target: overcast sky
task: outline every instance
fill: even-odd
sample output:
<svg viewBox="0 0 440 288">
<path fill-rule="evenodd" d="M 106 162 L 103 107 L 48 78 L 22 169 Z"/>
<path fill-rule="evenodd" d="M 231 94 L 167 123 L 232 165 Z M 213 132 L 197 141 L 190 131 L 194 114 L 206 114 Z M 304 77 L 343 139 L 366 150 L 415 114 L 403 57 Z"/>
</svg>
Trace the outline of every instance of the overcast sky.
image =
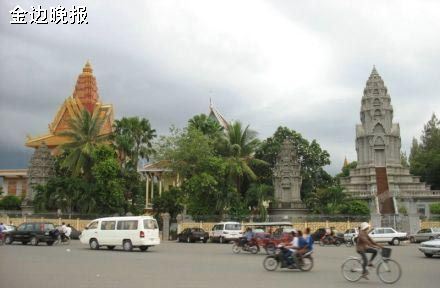
<svg viewBox="0 0 440 288">
<path fill-rule="evenodd" d="M 210 97 L 218 110 L 229 120 L 240 120 L 258 132 L 260 140 L 269 137 L 281 125 L 296 130 L 309 140 L 315 139 L 330 153 L 332 164 L 326 169 L 333 174 L 338 172 L 346 155 L 349 161 L 356 160 L 355 141 L 355 126 L 359 121 L 360 102 L 365 84 L 374 64 L 388 87 L 394 109 L 394 121 L 400 123 L 403 150 L 409 152 L 412 138 L 418 136 L 433 112 L 440 115 L 440 38 L 439 1 L 236 1 L 163 1 L 36 1 L 0 0 L 0 169 L 27 167 L 32 150 L 24 146 L 26 133 L 34 136 L 45 134 L 59 107 L 72 92 L 77 78 L 88 58 L 91 62 L 102 102 L 114 104 L 116 119 L 128 115 L 148 118 L 159 134 L 166 134 L 172 124 L 182 128 L 193 115 L 208 112 Z M 32 5 L 55 6 L 61 4 L 68 9 L 72 5 L 87 5 L 88 25 L 35 24 L 11 25 L 9 11 L 18 4 L 28 11 Z"/>
</svg>

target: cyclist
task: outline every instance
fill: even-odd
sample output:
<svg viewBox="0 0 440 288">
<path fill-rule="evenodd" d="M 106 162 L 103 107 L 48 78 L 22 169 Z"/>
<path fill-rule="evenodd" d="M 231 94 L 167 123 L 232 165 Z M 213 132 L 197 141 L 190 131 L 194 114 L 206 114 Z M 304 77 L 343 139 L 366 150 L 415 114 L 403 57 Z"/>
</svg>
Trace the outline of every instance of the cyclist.
<svg viewBox="0 0 440 288">
<path fill-rule="evenodd" d="M 70 225 L 71 224 L 67 224 L 65 235 L 66 238 L 69 239 L 70 239 L 70 234 L 71 236 L 72 229 Z"/>
<path fill-rule="evenodd" d="M 372 261 L 373 261 L 377 254 L 377 250 L 374 248 L 383 248 L 383 246 L 375 242 L 370 238 L 368 234 L 368 230 L 370 226 L 367 222 L 361 223 L 359 234 L 357 238 L 356 247 L 356 251 L 361 255 L 362 259 L 362 264 L 363 272 L 362 277 L 368 280 L 368 272 L 366 268 L 367 265 L 373 267 Z M 371 260 L 370 258 L 369 264 L 367 258 L 366 253 L 372 253 Z"/>
</svg>

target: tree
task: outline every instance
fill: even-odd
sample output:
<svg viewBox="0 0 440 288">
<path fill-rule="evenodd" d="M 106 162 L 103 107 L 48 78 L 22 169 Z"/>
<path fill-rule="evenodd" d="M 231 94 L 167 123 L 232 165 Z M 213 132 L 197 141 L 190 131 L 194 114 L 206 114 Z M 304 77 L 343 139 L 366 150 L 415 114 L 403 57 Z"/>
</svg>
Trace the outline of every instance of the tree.
<svg viewBox="0 0 440 288">
<path fill-rule="evenodd" d="M 322 214 L 329 214 L 329 215 L 341 213 L 341 206 L 347 198 L 347 196 L 343 190 L 343 188 L 338 184 L 336 184 L 326 188 L 317 188 L 316 192 L 312 192 L 306 200 L 307 205 L 315 212 Z"/>
<path fill-rule="evenodd" d="M 254 153 L 259 144 L 259 141 L 256 137 L 256 132 L 249 129 L 249 125 L 243 129 L 242 123 L 237 121 L 230 124 L 226 134 L 226 143 L 224 151 L 224 155 L 228 164 L 228 169 L 231 176 L 235 179 L 236 189 L 241 195 L 243 177 L 246 177 L 251 180 L 256 180 L 257 176 L 256 175 L 250 166 L 251 162 L 257 162 L 255 163 L 265 164 L 265 162 L 254 158 Z"/>
<path fill-rule="evenodd" d="M 342 167 L 341 172 L 334 177 L 337 179 L 343 177 L 348 177 L 349 175 L 350 170 L 355 169 L 357 166 L 357 161 L 353 161 Z"/>
<path fill-rule="evenodd" d="M 265 139 L 256 151 L 255 156 L 257 158 L 266 161 L 271 169 L 260 169 L 258 175 L 262 182 L 271 185 L 272 181 L 272 174 L 271 170 L 274 166 L 276 162 L 276 158 L 280 150 L 282 144 L 285 139 L 290 139 L 297 149 L 298 158 L 301 165 L 301 174 L 303 179 L 302 183 L 301 192 L 302 197 L 305 198 L 319 187 L 325 187 L 331 184 L 333 178 L 322 168 L 326 165 L 330 165 L 330 156 L 328 152 L 322 149 L 318 143 L 314 140 L 311 142 L 303 138 L 301 134 L 286 127 L 278 127 L 273 136 Z"/>
<path fill-rule="evenodd" d="M 267 210 L 266 205 L 269 201 L 273 199 L 273 187 L 269 185 L 258 183 L 252 183 L 246 194 L 247 202 L 249 206 L 253 208 L 254 212 L 255 210 L 262 221 L 266 221 L 267 215 Z"/>
<path fill-rule="evenodd" d="M 152 128 L 148 119 L 136 117 L 125 117 L 120 120 L 115 120 L 113 138 L 114 144 L 118 152 L 119 158 L 123 166 L 127 164 L 131 165 L 136 171 L 139 159 L 142 158 L 149 160 L 149 158 L 154 151 L 151 141 L 156 137 L 156 130 Z"/>
<path fill-rule="evenodd" d="M 163 192 L 160 196 L 153 199 L 153 209 L 156 214 L 168 212 L 172 218 L 170 219 L 175 219 L 177 215 L 183 211 L 183 194 L 180 188 L 176 187 L 172 187 L 170 190 Z"/>
<path fill-rule="evenodd" d="M 426 182 L 431 185 L 432 189 L 440 189 L 440 122 L 436 117 L 434 113 L 430 120 L 424 127 L 422 134 L 420 143 L 415 139 L 413 139 L 413 143 L 411 149 L 411 153 L 409 158 L 410 162 L 410 170 L 412 174 L 421 176 L 421 180 Z"/>
<path fill-rule="evenodd" d="M 431 204 L 430 205 L 430 213 L 433 214 L 440 214 L 440 202 L 435 203 Z"/>
<path fill-rule="evenodd" d="M 340 213 L 347 215 L 365 215 L 365 216 L 370 214 L 370 210 L 367 202 L 366 201 L 358 200 L 350 200 L 343 203 L 341 203 Z"/>
<path fill-rule="evenodd" d="M 82 175 L 89 180 L 91 176 L 92 158 L 93 152 L 97 145 L 103 143 L 109 139 L 109 135 L 99 135 L 104 122 L 103 118 L 100 117 L 98 109 L 95 109 L 92 114 L 87 110 L 83 109 L 80 114 L 69 120 L 69 129 L 58 133 L 56 135 L 69 138 L 69 143 L 63 145 L 60 147 L 68 152 L 67 156 L 63 162 L 63 166 L 68 168 L 71 172 L 73 177 L 74 176 Z"/>
<path fill-rule="evenodd" d="M 0 209 L 9 210 L 20 210 L 21 208 L 21 200 L 19 197 L 11 195 L 10 195 L 3 197 L 0 201 Z"/>
<path fill-rule="evenodd" d="M 196 115 L 188 121 L 188 128 L 193 128 L 198 130 L 204 134 L 205 135 L 214 136 L 214 137 L 219 135 L 224 132 L 223 131 L 223 127 L 216 121 L 210 118 L 205 114 L 198 114 L 200 115 Z"/>
<path fill-rule="evenodd" d="M 92 168 L 92 173 L 94 180 L 94 185 L 98 207 L 100 212 L 113 213 L 121 213 L 128 210 L 126 206 L 126 203 L 123 192 L 123 180 L 120 173 L 120 168 L 115 151 L 109 145 L 102 145 L 95 150 L 92 157 L 93 157 L 94 164 Z"/>
</svg>

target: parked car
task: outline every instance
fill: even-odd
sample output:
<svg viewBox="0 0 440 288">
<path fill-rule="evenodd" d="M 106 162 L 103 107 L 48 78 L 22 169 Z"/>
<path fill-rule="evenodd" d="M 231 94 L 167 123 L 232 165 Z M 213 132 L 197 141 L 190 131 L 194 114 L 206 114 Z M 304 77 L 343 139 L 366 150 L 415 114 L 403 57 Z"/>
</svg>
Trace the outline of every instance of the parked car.
<svg viewBox="0 0 440 288">
<path fill-rule="evenodd" d="M 81 234 L 82 233 L 75 228 L 71 226 L 70 228 L 72 229 L 70 236 L 70 239 L 79 240 L 79 238 Z M 56 229 L 60 230 L 61 228 L 61 226 L 57 226 Z"/>
<path fill-rule="evenodd" d="M 242 237 L 243 234 L 241 230 L 241 224 L 238 222 L 221 222 L 219 223 L 214 225 L 211 231 L 209 236 L 212 242 L 217 241 L 220 243 L 226 243 L 233 240 L 237 240 L 238 238 Z"/>
<path fill-rule="evenodd" d="M 155 219 L 150 216 L 122 216 L 120 217 L 109 217 L 96 219 L 89 223 L 85 230 L 81 233 L 80 238 L 81 243 L 89 245 L 91 249 L 98 250 L 101 246 L 105 246 L 110 250 L 114 249 L 117 246 L 122 246 L 125 251 L 132 251 L 132 249 L 136 247 L 145 252 L 150 246 L 160 245 L 159 230 L 158 225 Z"/>
<path fill-rule="evenodd" d="M 344 233 L 344 240 L 347 241 L 351 241 L 356 237 L 357 237 L 359 232 L 357 228 L 350 228 L 352 229 L 347 229 Z"/>
<path fill-rule="evenodd" d="M 318 241 L 325 235 L 327 230 L 330 230 L 330 233 L 334 236 L 341 238 L 345 237 L 344 236 L 343 233 L 339 232 L 333 227 L 329 228 L 318 228 L 313 234 L 312 232 L 312 237 L 314 241 Z"/>
<path fill-rule="evenodd" d="M 430 258 L 434 255 L 440 255 L 440 236 L 436 236 L 436 238 L 435 239 L 424 242 L 423 241 L 419 247 L 419 249 L 426 257 Z"/>
<path fill-rule="evenodd" d="M 436 238 L 436 237 L 440 235 L 440 228 L 426 228 L 428 229 L 423 229 L 419 230 L 416 234 L 410 235 L 409 239 L 411 243 L 415 243 L 425 241 L 432 240 Z"/>
<path fill-rule="evenodd" d="M 381 228 L 376 228 L 372 229 L 369 233 L 370 238 L 379 243 L 388 243 L 391 245 L 399 245 L 401 241 L 408 240 L 408 236 L 407 233 L 403 232 L 398 232 L 392 228 L 388 227 L 379 227 Z"/>
<path fill-rule="evenodd" d="M 178 242 L 183 242 L 192 243 L 198 241 L 202 241 L 200 242 L 206 243 L 209 238 L 209 234 L 204 230 L 201 228 L 187 228 L 177 235 L 177 238 Z"/>
<path fill-rule="evenodd" d="M 54 243 L 54 239 L 49 232 L 55 229 L 54 223 L 42 222 L 31 222 L 29 223 L 24 223 L 18 226 L 16 230 L 6 232 L 4 235 L 5 244 L 11 244 L 14 242 L 20 242 L 24 245 L 30 242 L 32 245 L 37 246 L 40 242 L 44 242 L 49 246 Z"/>
</svg>

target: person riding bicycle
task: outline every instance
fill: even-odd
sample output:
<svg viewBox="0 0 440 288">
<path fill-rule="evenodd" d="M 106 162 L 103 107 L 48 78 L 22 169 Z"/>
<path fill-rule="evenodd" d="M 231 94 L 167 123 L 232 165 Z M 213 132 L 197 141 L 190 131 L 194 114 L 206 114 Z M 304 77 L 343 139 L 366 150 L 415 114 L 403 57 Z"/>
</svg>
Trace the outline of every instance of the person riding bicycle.
<svg viewBox="0 0 440 288">
<path fill-rule="evenodd" d="M 66 237 L 67 227 L 65 223 L 66 222 L 62 222 L 62 224 L 60 228 L 59 229 L 61 237 L 61 240 L 64 240 Z"/>
<path fill-rule="evenodd" d="M 70 225 L 71 224 L 67 224 L 65 233 L 64 234 L 67 239 L 70 239 L 70 234 L 71 236 L 72 229 Z"/>
<path fill-rule="evenodd" d="M 374 248 L 383 248 L 383 246 L 375 242 L 370 238 L 368 234 L 368 230 L 370 226 L 367 222 L 363 222 L 360 227 L 359 234 L 357 238 L 356 247 L 356 251 L 361 255 L 362 259 L 362 266 L 363 272 L 362 277 L 368 280 L 368 273 L 367 268 L 366 270 L 367 265 L 373 267 L 372 261 L 373 261 L 377 254 L 377 250 Z M 369 263 L 367 259 L 366 253 L 372 253 L 372 254 Z"/>
</svg>

